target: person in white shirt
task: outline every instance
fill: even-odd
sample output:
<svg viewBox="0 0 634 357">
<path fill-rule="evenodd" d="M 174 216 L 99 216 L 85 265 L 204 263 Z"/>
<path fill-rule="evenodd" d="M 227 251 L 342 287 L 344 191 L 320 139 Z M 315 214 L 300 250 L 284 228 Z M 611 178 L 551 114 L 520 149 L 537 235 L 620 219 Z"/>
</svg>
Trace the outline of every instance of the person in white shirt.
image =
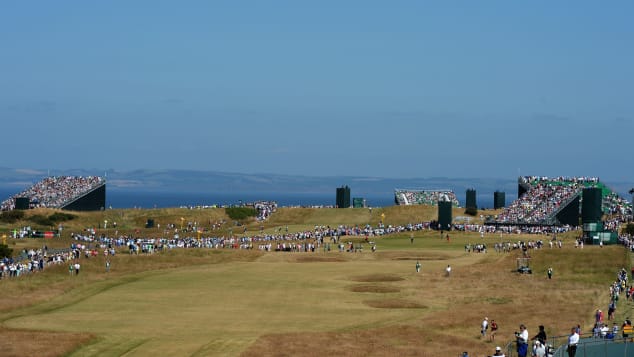
<svg viewBox="0 0 634 357">
<path fill-rule="evenodd" d="M 529 334 L 524 324 L 520 324 L 520 332 L 516 333 L 516 337 L 518 357 L 527 357 L 528 351 L 528 346 Z"/>
<path fill-rule="evenodd" d="M 545 357 L 546 353 L 545 346 L 538 340 L 536 340 L 533 347 L 533 356 L 540 357 Z"/>
<path fill-rule="evenodd" d="M 600 332 L 601 338 L 606 338 L 607 334 L 610 330 L 608 326 L 606 324 L 602 324 L 602 326 L 600 328 Z"/>
<path fill-rule="evenodd" d="M 482 338 L 486 338 L 486 334 L 488 327 L 488 317 L 485 317 L 481 324 L 481 334 Z"/>
<path fill-rule="evenodd" d="M 568 338 L 568 346 L 567 350 L 568 354 L 569 357 L 575 357 L 577 348 L 577 344 L 579 343 L 579 335 L 577 332 L 575 327 L 571 328 L 571 333 Z"/>
</svg>

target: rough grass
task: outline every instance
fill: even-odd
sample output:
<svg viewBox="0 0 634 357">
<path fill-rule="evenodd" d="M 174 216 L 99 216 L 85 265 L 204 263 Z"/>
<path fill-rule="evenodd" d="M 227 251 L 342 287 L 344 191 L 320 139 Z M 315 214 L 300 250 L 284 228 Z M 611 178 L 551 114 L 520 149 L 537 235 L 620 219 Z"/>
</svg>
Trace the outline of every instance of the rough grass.
<svg viewBox="0 0 634 357">
<path fill-rule="evenodd" d="M 394 293 L 399 292 L 402 290 L 396 287 L 383 285 L 371 284 L 366 284 L 362 285 L 358 285 L 352 286 L 348 289 L 353 292 L 370 293 Z"/>
<path fill-rule="evenodd" d="M 490 249 L 488 254 L 464 253 L 464 243 L 486 242 L 490 247 L 497 241 L 538 239 L 546 236 L 487 235 L 482 241 L 478 234 L 451 232 L 451 241 L 442 240 L 438 232 L 415 232 L 413 245 L 409 233 L 374 239 L 378 252 L 348 253 L 270 253 L 222 250 L 175 250 L 153 256 L 116 255 L 109 275 L 104 272 L 103 257 L 83 260 L 81 276 L 69 277 L 64 265 L 26 278 L 0 280 L 0 349 L 3 355 L 13 355 L 142 356 L 155 355 L 336 356 L 422 356 L 459 355 L 463 350 L 477 356 L 492 354 L 494 347 L 510 341 L 520 322 L 527 325 L 532 336 L 541 324 L 545 325 L 548 336 L 565 335 L 572 325 L 580 324 L 588 332 L 597 308 L 607 309 L 607 289 L 618 269 L 630 266 L 630 255 L 620 246 L 573 248 L 574 232 L 563 236 L 565 248 L 531 251 L 533 275 L 515 274 L 517 252 L 499 254 Z M 385 212 L 386 220 L 421 221 L 425 210 L 400 208 L 381 210 L 283 210 L 264 226 L 264 230 L 274 230 L 287 224 L 312 230 L 313 224 L 332 225 L 351 219 L 347 224 L 375 219 Z M 120 227 L 152 233 L 142 227 L 148 217 L 162 223 L 181 218 L 203 222 L 225 219 L 219 211 L 169 209 L 84 213 L 68 224 L 65 233 L 92 225 L 114 214 Z M 479 339 L 479 325 L 485 315 L 501 326 L 495 344 Z M 9 241 L 12 247 L 68 246 L 71 241 L 67 239 Z M 620 300 L 616 321 L 634 315 L 634 303 Z M 444 277 L 443 270 L 450 263 L 454 269 L 451 278 Z M 415 273 L 415 259 L 424 262 L 421 273 Z M 554 279 L 546 279 L 546 269 L 553 266 Z M 259 224 L 248 223 L 249 230 L 259 231 Z M 51 355 L 51 340 L 57 347 Z M 218 232 L 229 232 L 226 225 Z"/>
<path fill-rule="evenodd" d="M 95 337 L 90 334 L 84 333 L 70 333 L 41 331 L 23 330 L 13 330 L 4 328 L 0 328 L 0 347 L 1 355 L 5 357 L 39 356 L 46 357 L 54 357 L 63 355 L 72 350 L 86 343 Z"/>
<path fill-rule="evenodd" d="M 391 309 L 417 309 L 426 308 L 426 306 L 416 302 L 408 301 L 401 299 L 385 299 L 381 300 L 370 300 L 364 301 L 364 304 L 374 308 Z"/>
<path fill-rule="evenodd" d="M 298 263 L 304 263 L 323 262 L 343 262 L 348 261 L 342 257 L 335 257 L 315 256 L 299 256 L 295 258 Z"/>
<path fill-rule="evenodd" d="M 351 280 L 359 282 L 389 282 L 400 281 L 404 280 L 404 278 L 396 275 L 386 274 L 371 274 L 369 275 L 365 275 L 352 277 Z"/>
</svg>

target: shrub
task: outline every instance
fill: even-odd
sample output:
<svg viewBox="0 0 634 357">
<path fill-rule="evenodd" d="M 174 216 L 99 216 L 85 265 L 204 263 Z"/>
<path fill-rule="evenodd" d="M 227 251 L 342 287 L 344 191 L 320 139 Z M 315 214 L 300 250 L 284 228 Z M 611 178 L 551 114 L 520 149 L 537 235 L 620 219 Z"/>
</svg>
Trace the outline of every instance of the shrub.
<svg viewBox="0 0 634 357">
<path fill-rule="evenodd" d="M 624 228 L 623 226 L 622 233 L 625 234 L 634 235 L 634 223 L 628 223 Z"/>
<path fill-rule="evenodd" d="M 255 217 L 257 216 L 257 212 L 254 208 L 246 207 L 228 207 L 226 208 L 225 209 L 225 213 L 233 220 L 243 220 L 250 217 Z"/>
<path fill-rule="evenodd" d="M 20 210 L 13 210 L 11 211 L 6 211 L 1 213 L 0 216 L 0 222 L 7 223 L 14 223 L 24 218 L 25 214 L 24 211 Z"/>
<path fill-rule="evenodd" d="M 465 210 L 465 214 L 473 216 L 476 216 L 478 211 L 476 207 L 467 207 Z"/>
<path fill-rule="evenodd" d="M 0 244 L 0 258 L 11 257 L 13 253 L 13 249 L 9 248 L 8 246 L 4 244 Z"/>
<path fill-rule="evenodd" d="M 78 216 L 68 213 L 57 212 L 52 214 L 49 217 L 50 220 L 54 222 L 63 222 L 72 220 L 76 218 Z"/>
<path fill-rule="evenodd" d="M 29 218 L 29 222 L 30 221 L 37 225 L 44 226 L 52 226 L 56 223 L 50 219 L 50 218 L 43 215 L 34 215 Z"/>
</svg>

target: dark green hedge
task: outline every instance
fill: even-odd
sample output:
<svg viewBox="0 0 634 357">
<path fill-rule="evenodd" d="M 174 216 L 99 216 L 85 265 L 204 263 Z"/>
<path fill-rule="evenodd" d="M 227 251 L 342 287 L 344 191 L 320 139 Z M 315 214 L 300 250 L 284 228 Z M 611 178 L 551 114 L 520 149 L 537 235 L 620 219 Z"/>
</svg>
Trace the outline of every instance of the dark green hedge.
<svg viewBox="0 0 634 357">
<path fill-rule="evenodd" d="M 12 224 L 24 218 L 25 214 L 24 211 L 20 210 L 14 210 L 10 211 L 6 211 L 1 213 L 0 216 L 0 222 Z"/>
<path fill-rule="evenodd" d="M 225 208 L 225 213 L 233 220 L 242 220 L 246 219 L 250 217 L 255 217 L 257 216 L 257 212 L 254 208 L 246 207 L 229 207 Z"/>
<path fill-rule="evenodd" d="M 13 249 L 9 248 L 8 246 L 4 244 L 0 244 L 0 258 L 11 257 L 13 253 Z"/>
</svg>

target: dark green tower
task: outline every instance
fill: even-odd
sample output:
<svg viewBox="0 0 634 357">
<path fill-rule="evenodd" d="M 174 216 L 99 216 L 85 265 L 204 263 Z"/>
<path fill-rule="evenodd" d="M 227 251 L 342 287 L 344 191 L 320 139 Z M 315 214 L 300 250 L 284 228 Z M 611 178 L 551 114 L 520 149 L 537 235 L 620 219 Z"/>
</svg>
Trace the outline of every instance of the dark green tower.
<svg viewBox="0 0 634 357">
<path fill-rule="evenodd" d="M 504 208 L 506 204 L 505 201 L 505 192 L 494 191 L 494 209 L 497 209 Z"/>
<path fill-rule="evenodd" d="M 336 189 L 336 207 L 339 208 L 349 208 L 350 206 L 350 188 L 347 186 L 342 186 L 342 187 Z"/>
<path fill-rule="evenodd" d="M 465 208 L 468 209 L 476 209 L 477 211 L 476 194 L 476 190 L 474 189 L 467 189 L 466 194 L 466 201 Z"/>
</svg>

